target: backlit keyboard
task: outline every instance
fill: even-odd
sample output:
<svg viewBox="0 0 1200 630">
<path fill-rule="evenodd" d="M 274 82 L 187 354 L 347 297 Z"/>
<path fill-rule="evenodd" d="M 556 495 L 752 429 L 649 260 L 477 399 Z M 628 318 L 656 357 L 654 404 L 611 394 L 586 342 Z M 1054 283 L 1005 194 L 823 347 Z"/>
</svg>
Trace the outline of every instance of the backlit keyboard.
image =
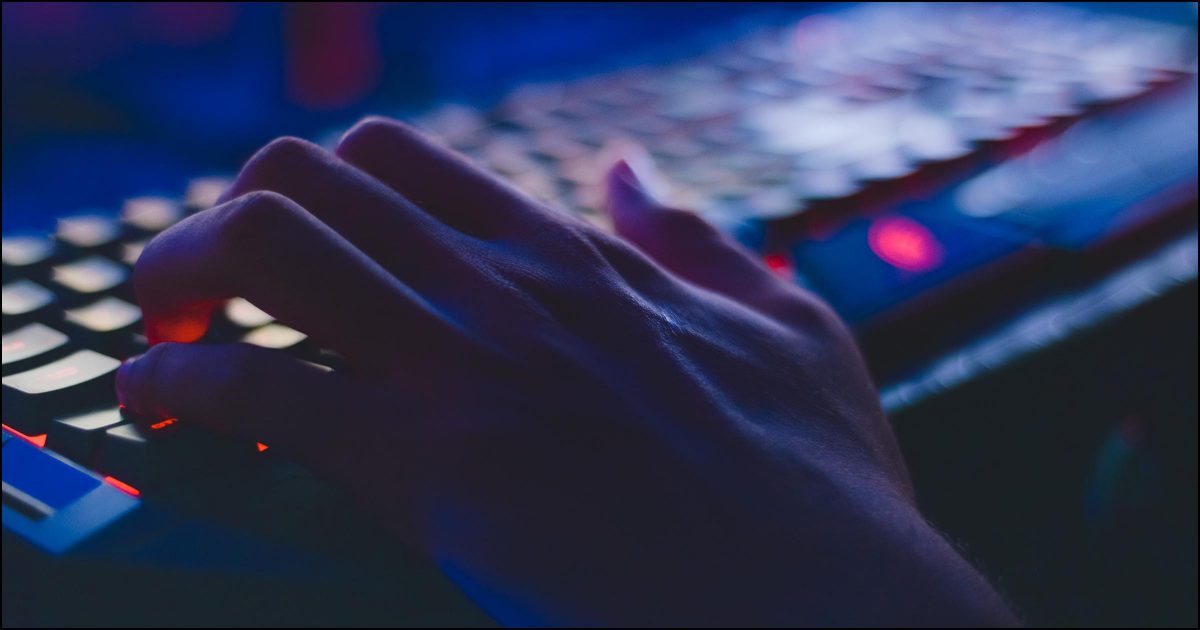
<svg viewBox="0 0 1200 630">
<path fill-rule="evenodd" d="M 646 147 L 672 188 L 664 192 L 671 203 L 697 210 L 763 256 L 769 266 L 822 294 L 854 327 L 878 376 L 900 383 L 940 354 L 962 346 L 1026 307 L 1068 293 L 1083 301 L 1110 271 L 1180 240 L 1194 244 L 1196 173 L 1195 34 L 1184 28 L 1057 7 L 878 5 L 816 15 L 787 26 L 755 29 L 685 62 L 640 66 L 572 82 L 522 87 L 487 109 L 452 104 L 415 117 L 415 123 L 535 198 L 607 228 L 601 209 L 603 168 L 625 142 Z M 136 426 L 117 406 L 112 384 L 120 360 L 147 349 L 130 284 L 131 269 L 149 239 L 189 214 L 210 208 L 229 180 L 204 176 L 174 195 L 135 196 L 114 212 L 90 211 L 61 219 L 54 234 L 6 234 L 3 239 L 4 525 L 46 551 L 63 552 L 126 513 L 142 498 L 159 496 L 215 467 L 253 466 L 265 444 L 227 444 L 174 418 Z M 339 359 L 243 299 L 233 299 L 213 322 L 208 341 L 257 343 L 336 370 Z M 1166 272 L 1176 282 L 1195 282 L 1195 248 L 1174 257 Z M 884 401 L 909 405 L 914 398 L 892 390 Z"/>
</svg>

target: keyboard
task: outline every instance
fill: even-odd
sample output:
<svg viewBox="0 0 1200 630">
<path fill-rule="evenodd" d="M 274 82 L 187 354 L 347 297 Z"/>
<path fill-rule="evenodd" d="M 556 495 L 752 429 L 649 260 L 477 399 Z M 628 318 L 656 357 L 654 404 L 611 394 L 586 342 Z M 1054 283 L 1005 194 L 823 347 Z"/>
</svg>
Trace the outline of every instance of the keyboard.
<svg viewBox="0 0 1200 630">
<path fill-rule="evenodd" d="M 1176 26 L 1061 7 L 992 5 L 863 6 L 809 16 L 796 23 L 739 29 L 699 56 L 667 63 L 635 63 L 621 70 L 574 81 L 523 86 L 486 107 L 451 104 L 404 117 L 536 199 L 607 229 L 601 186 L 605 166 L 629 142 L 645 147 L 670 185 L 661 192 L 672 205 L 694 209 L 761 256 L 773 271 L 820 294 L 852 325 L 880 382 L 888 409 L 904 408 L 1095 322 L 1196 279 L 1196 71 L 1194 31 Z M 120 360 L 147 350 L 139 309 L 129 286 L 132 267 L 149 240 L 178 221 L 210 207 L 230 182 L 226 176 L 203 176 L 173 194 L 151 193 L 129 198 L 120 209 L 61 217 L 53 234 L 3 234 L 3 511 L 5 542 L 51 558 L 94 553 L 147 512 L 198 514 L 233 501 L 251 505 L 280 478 L 298 478 L 265 444 L 232 443 L 189 426 L 185 418 L 139 423 L 116 404 L 113 379 Z M 275 348 L 329 369 L 340 369 L 340 359 L 239 297 L 214 318 L 207 342 L 240 342 Z M 213 493 L 232 484 L 255 491 Z"/>
</svg>

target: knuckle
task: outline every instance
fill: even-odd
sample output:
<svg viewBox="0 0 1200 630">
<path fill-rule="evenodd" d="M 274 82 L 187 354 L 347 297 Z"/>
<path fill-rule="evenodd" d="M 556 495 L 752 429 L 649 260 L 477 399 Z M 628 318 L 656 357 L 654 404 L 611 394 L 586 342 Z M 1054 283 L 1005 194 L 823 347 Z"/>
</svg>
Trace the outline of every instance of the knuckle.
<svg viewBox="0 0 1200 630">
<path fill-rule="evenodd" d="M 298 212 L 295 204 L 285 196 L 271 191 L 255 191 L 245 194 L 223 208 L 220 219 L 222 242 L 235 245 L 254 244 L 261 244 L 265 235 L 294 220 Z"/>
<path fill-rule="evenodd" d="M 236 187 L 243 190 L 254 187 L 269 186 L 280 177 L 294 177 L 296 170 L 306 165 L 320 162 L 323 151 L 320 147 L 305 140 L 290 136 L 284 136 L 271 141 L 249 159 L 239 175 Z"/>
<path fill-rule="evenodd" d="M 376 145 L 379 143 L 395 137 L 399 133 L 403 132 L 404 128 L 400 122 L 381 116 L 369 116 L 360 120 L 348 131 L 342 137 L 335 151 L 339 155 L 354 151 L 359 148 Z"/>
<path fill-rule="evenodd" d="M 664 238 L 680 238 L 684 239 L 712 237 L 716 234 L 715 229 L 699 215 L 689 211 L 672 208 L 662 208 L 659 213 L 657 219 L 657 229 Z"/>
<path fill-rule="evenodd" d="M 269 374 L 264 368 L 254 352 L 258 348 L 235 345 L 228 347 L 222 360 L 222 369 L 211 370 L 210 395 L 223 402 L 246 406 L 254 404 L 258 399 L 256 389 Z"/>
<path fill-rule="evenodd" d="M 277 163 L 286 163 L 291 164 L 308 159 L 322 151 L 319 147 L 305 140 L 291 136 L 282 136 L 271 141 L 256 153 L 248 163 L 252 166 L 258 166 Z"/>
<path fill-rule="evenodd" d="M 783 292 L 775 301 L 770 311 L 779 313 L 785 321 L 798 330 L 816 333 L 823 338 L 831 338 L 852 337 L 846 325 L 839 315 L 825 302 L 814 294 L 796 287 L 787 287 L 787 291 Z"/>
</svg>

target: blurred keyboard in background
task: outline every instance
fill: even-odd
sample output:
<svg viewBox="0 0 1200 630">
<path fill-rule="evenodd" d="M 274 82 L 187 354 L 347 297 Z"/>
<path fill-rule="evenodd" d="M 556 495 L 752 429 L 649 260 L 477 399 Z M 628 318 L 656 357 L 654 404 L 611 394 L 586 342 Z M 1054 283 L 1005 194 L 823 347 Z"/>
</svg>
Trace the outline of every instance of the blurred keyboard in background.
<svg viewBox="0 0 1200 630">
<path fill-rule="evenodd" d="M 569 82 L 521 87 L 486 110 L 451 104 L 416 117 L 415 123 L 537 199 L 604 227 L 601 181 L 615 151 L 630 141 L 646 148 L 671 187 L 663 193 L 673 205 L 695 209 L 762 255 L 771 268 L 820 293 L 855 327 L 890 408 L 901 407 L 1114 312 L 1196 279 L 1197 91 L 1194 29 L 1055 6 L 983 5 L 870 5 L 811 16 L 787 27 L 769 26 L 740 35 L 701 56 L 668 65 L 641 66 Z M 228 183 L 220 177 L 197 178 L 179 198 L 154 194 L 129 199 L 119 213 L 92 212 L 60 219 L 56 233 L 3 235 L 4 525 L 46 552 L 63 553 L 130 510 L 129 495 L 166 496 L 216 461 L 239 470 L 267 447 L 218 443 L 172 419 L 137 429 L 116 406 L 112 383 L 119 360 L 147 349 L 129 282 L 132 266 L 148 240 L 186 215 L 209 207 Z M 213 325 L 209 341 L 240 341 L 276 348 L 335 370 L 340 360 L 244 300 L 234 299 Z M 88 500 L 87 519 L 70 510 Z"/>
<path fill-rule="evenodd" d="M 765 256 L 769 264 L 822 294 L 859 331 L 878 374 L 886 376 L 960 340 L 965 328 L 1012 313 L 1008 309 L 1048 289 L 1062 290 L 1063 275 L 1081 270 L 1057 254 L 1118 246 L 1143 253 L 1161 243 L 1161 223 L 1176 237 L 1195 221 L 1196 134 L 1195 31 L 1178 26 L 1047 5 L 882 5 L 810 16 L 788 27 L 763 27 L 692 59 L 666 66 L 637 67 L 585 80 L 520 88 L 487 111 L 451 105 L 419 118 L 417 123 L 535 197 L 604 226 L 602 176 L 623 142 L 644 145 L 669 183 L 663 195 L 671 204 L 696 210 Z"/>
</svg>

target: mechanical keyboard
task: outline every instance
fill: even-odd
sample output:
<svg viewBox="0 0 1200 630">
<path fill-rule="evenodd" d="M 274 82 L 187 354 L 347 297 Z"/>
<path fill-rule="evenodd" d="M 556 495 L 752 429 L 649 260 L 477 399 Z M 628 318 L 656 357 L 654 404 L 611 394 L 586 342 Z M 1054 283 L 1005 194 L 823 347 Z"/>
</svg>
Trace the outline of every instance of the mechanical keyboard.
<svg viewBox="0 0 1200 630">
<path fill-rule="evenodd" d="M 1196 91 L 1194 30 L 1062 7 L 991 5 L 872 6 L 814 15 L 787 26 L 756 26 L 691 59 L 664 64 L 644 64 L 571 82 L 523 86 L 487 108 L 450 104 L 408 119 L 538 200 L 606 228 L 600 184 L 608 159 L 630 141 L 646 148 L 670 186 L 662 192 L 673 205 L 694 209 L 760 254 L 771 269 L 819 293 L 852 325 L 879 380 L 888 409 L 902 408 L 1019 354 L 1023 341 L 1064 330 L 1064 323 L 1132 307 L 1123 277 L 1141 283 L 1143 300 L 1196 279 Z M 115 403 L 114 376 L 120 360 L 146 350 L 140 312 L 130 288 L 131 269 L 148 240 L 186 216 L 210 207 L 230 180 L 221 176 L 196 178 L 178 195 L 148 194 L 128 199 L 118 213 L 91 211 L 60 219 L 54 234 L 3 235 L 4 541 L 55 557 L 95 548 L 119 523 L 157 506 L 193 515 L 229 500 L 204 489 L 259 476 L 267 486 L 280 478 L 270 445 L 231 443 L 188 426 L 185 418 L 136 423 Z M 340 359 L 239 297 L 215 318 L 205 341 L 250 343 L 286 352 L 329 369 L 340 369 Z"/>
</svg>

